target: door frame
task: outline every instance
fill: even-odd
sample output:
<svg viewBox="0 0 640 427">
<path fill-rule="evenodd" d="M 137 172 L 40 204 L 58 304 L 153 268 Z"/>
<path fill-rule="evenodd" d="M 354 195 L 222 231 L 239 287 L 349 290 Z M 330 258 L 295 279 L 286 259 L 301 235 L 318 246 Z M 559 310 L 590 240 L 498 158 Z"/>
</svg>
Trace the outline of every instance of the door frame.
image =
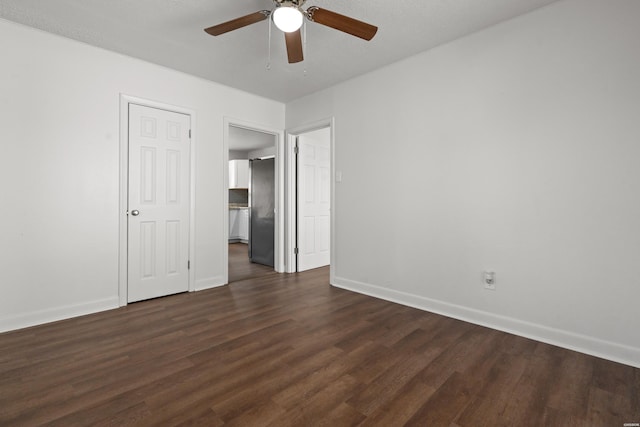
<svg viewBox="0 0 640 427">
<path fill-rule="evenodd" d="M 331 177 L 330 184 L 330 284 L 334 282 L 335 242 L 335 216 L 334 214 L 335 202 L 335 122 L 334 116 L 286 130 L 286 148 L 287 159 L 286 170 L 288 178 L 286 192 L 287 196 L 286 205 L 287 212 L 286 237 L 286 258 L 287 272 L 292 273 L 297 272 L 297 258 L 295 252 L 297 241 L 297 226 L 296 222 L 297 214 L 297 178 L 296 174 L 297 162 L 297 157 L 295 153 L 295 148 L 296 140 L 300 135 L 328 127 L 330 131 L 330 175 Z"/>
<path fill-rule="evenodd" d="M 195 252 L 195 178 L 196 126 L 196 112 L 187 108 L 159 102 L 120 93 L 120 142 L 119 146 L 120 152 L 119 167 L 119 274 L 118 278 L 119 300 L 119 307 L 127 306 L 128 278 L 128 219 L 127 215 L 128 201 L 128 174 L 129 170 L 128 153 L 129 143 L 128 139 L 129 121 L 129 105 L 132 104 L 184 114 L 190 116 L 191 137 L 190 141 L 189 204 L 189 253 L 190 267 L 188 277 L 188 292 L 195 291 L 195 270 L 194 266 Z"/>
<path fill-rule="evenodd" d="M 276 212 L 275 216 L 274 257 L 274 270 L 279 273 L 286 272 L 285 258 L 285 166 L 284 131 L 243 120 L 224 116 L 223 131 L 223 189 L 223 235 L 222 246 L 224 273 L 224 283 L 229 284 L 228 252 L 229 220 L 228 180 L 229 176 L 229 127 L 232 126 L 263 133 L 273 135 L 275 139 L 275 200 Z"/>
</svg>

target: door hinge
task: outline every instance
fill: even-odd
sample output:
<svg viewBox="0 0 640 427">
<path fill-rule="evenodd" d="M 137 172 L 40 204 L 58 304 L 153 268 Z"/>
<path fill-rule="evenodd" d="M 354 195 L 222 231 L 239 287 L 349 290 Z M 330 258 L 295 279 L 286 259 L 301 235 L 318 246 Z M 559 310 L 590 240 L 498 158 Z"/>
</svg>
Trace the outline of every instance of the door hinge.
<svg viewBox="0 0 640 427">
<path fill-rule="evenodd" d="M 294 247 L 294 254 L 297 255 L 298 255 L 299 251 L 300 250 L 296 247 L 295 249 Z"/>
<path fill-rule="evenodd" d="M 189 129 L 188 133 L 190 140 L 192 136 L 191 129 Z"/>
<path fill-rule="evenodd" d="M 188 260 L 187 265 L 187 269 L 190 269 L 190 260 Z"/>
<path fill-rule="evenodd" d="M 296 156 L 299 152 L 299 147 L 296 145 L 294 148 L 294 153 Z"/>
</svg>

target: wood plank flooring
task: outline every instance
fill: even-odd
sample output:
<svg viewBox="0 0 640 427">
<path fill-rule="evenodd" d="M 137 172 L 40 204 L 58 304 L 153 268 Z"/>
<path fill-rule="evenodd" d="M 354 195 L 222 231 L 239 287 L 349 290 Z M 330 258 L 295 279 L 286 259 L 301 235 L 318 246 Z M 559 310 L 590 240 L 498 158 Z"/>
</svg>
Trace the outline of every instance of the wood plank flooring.
<svg viewBox="0 0 640 427">
<path fill-rule="evenodd" d="M 0 335 L 0 426 L 115 426 L 126 425 L 279 426 L 619 426 L 640 421 L 640 370 L 512 335 L 334 288 L 328 285 L 328 269 L 324 268 L 287 276 L 273 273 L 237 281 L 226 287 L 146 301 L 113 310 Z"/>
<path fill-rule="evenodd" d="M 248 255 L 248 245 L 241 243 L 229 243 L 229 268 L 228 272 L 229 276 L 229 283 L 245 280 L 251 278 L 256 278 L 266 276 L 272 274 L 276 274 L 273 267 L 257 264 L 249 262 Z"/>
</svg>

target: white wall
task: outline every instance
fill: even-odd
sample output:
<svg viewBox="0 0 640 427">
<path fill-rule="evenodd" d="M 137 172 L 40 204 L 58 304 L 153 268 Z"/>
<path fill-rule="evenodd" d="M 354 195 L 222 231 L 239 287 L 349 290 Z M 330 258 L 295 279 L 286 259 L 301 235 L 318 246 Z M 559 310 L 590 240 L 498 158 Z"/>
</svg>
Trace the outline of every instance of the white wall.
<svg viewBox="0 0 640 427">
<path fill-rule="evenodd" d="M 640 1 L 565 0 L 287 105 L 287 129 L 331 115 L 335 117 L 335 168 L 342 173 L 342 182 L 335 184 L 336 251 L 334 268 L 336 285 L 628 363 L 640 367 L 640 275 L 640 31 Z M 484 291 L 481 275 L 486 268 L 497 272 L 497 291 Z"/>
<path fill-rule="evenodd" d="M 114 307 L 118 304 L 119 134 L 119 96 L 125 94 L 195 110 L 196 190 L 195 198 L 196 256 L 192 260 L 198 289 L 222 284 L 224 280 L 224 251 L 223 117 L 231 117 L 277 129 L 284 128 L 284 105 L 154 65 L 4 21 L 0 21 L 0 104 L 2 155 L 0 159 L 0 181 L 2 200 L 0 207 L 0 293 L 0 331 Z"/>
</svg>

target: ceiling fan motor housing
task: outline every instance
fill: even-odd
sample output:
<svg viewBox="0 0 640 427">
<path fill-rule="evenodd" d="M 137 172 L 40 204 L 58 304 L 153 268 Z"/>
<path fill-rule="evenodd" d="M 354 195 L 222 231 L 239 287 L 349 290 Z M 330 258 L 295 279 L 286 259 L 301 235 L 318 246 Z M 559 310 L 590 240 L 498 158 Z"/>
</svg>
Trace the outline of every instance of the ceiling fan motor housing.
<svg viewBox="0 0 640 427">
<path fill-rule="evenodd" d="M 293 7 L 298 8 L 302 7 L 306 0 L 273 0 L 277 5 L 279 7 Z"/>
</svg>

